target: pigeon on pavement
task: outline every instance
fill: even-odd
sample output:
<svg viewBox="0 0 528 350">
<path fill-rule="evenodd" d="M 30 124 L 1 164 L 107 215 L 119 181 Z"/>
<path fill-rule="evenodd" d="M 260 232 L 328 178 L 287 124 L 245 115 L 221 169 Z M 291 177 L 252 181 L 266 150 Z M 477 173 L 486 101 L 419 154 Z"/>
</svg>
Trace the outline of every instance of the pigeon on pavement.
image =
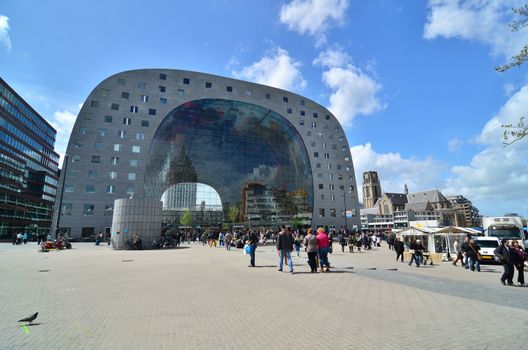
<svg viewBox="0 0 528 350">
<path fill-rule="evenodd" d="M 22 319 L 17 322 L 29 322 L 30 325 L 37 317 L 38 316 L 38 312 L 36 312 L 36 313 L 28 317 Z"/>
</svg>

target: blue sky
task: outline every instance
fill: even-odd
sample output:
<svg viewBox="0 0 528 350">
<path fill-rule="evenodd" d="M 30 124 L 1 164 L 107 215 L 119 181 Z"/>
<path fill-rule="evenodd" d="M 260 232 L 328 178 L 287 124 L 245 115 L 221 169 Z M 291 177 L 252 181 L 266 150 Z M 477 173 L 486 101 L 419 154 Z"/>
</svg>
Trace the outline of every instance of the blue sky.
<svg viewBox="0 0 528 350">
<path fill-rule="evenodd" d="M 526 66 L 503 73 L 495 72 L 494 67 L 505 62 L 528 42 L 528 30 L 510 33 L 507 27 L 512 18 L 511 8 L 523 5 L 522 1 L 498 0 L 363 1 L 341 0 L 309 0 L 267 1 L 217 0 L 185 2 L 163 1 L 53 1 L 3 0 L 0 6 L 0 75 L 58 130 L 57 151 L 63 153 L 80 104 L 101 80 L 119 71 L 141 68 L 173 68 L 199 71 L 263 83 L 295 91 L 329 108 L 343 124 L 351 147 L 358 180 L 364 170 L 376 170 L 380 173 L 383 191 L 402 192 L 405 183 L 411 191 L 439 188 L 446 194 L 464 194 L 487 216 L 509 212 L 528 213 L 528 139 L 503 148 L 501 124 L 513 122 L 528 111 L 528 92 Z"/>
</svg>

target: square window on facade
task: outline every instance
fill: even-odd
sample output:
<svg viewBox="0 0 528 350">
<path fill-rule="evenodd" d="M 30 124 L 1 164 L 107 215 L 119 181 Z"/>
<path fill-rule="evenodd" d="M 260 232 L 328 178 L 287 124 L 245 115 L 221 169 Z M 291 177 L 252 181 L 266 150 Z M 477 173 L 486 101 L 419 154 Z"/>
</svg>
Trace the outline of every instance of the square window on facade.
<svg viewBox="0 0 528 350">
<path fill-rule="evenodd" d="M 353 185 L 349 185 L 348 190 L 349 192 L 353 192 L 354 190 L 354 186 Z"/>
<path fill-rule="evenodd" d="M 265 99 L 269 99 L 267 100 L 271 99 L 271 94 L 270 93 L 266 93 L 265 95 Z"/>
<path fill-rule="evenodd" d="M 311 142 L 311 147 L 315 147 L 316 146 L 316 142 L 314 141 Z"/>
<path fill-rule="evenodd" d="M 325 217 L 325 209 L 321 208 L 319 210 L 319 217 Z"/>
<path fill-rule="evenodd" d="M 112 204 L 106 204 L 105 206 L 105 210 L 104 215 L 107 216 L 112 216 L 113 214 L 114 209 L 114 205 Z"/>
<path fill-rule="evenodd" d="M 63 215 L 70 216 L 72 215 L 72 209 L 73 205 L 70 203 L 64 203 L 62 206 L 61 214 Z"/>
<path fill-rule="evenodd" d="M 140 153 L 140 146 L 135 145 L 133 146 L 132 147 L 132 152 L 135 153 Z"/>
<path fill-rule="evenodd" d="M 252 90 L 248 89 L 245 91 L 245 93 L 247 96 L 251 96 L 252 94 Z"/>
<path fill-rule="evenodd" d="M 87 128 L 85 127 L 79 127 L 79 134 L 87 134 Z"/>
<path fill-rule="evenodd" d="M 330 216 L 332 217 L 336 217 L 336 209 L 330 209 Z"/>
<path fill-rule="evenodd" d="M 178 96 L 183 97 L 185 95 L 185 91 L 183 89 L 179 89 L 177 90 Z"/>
<path fill-rule="evenodd" d="M 318 184 L 318 189 L 322 190 L 324 188 L 323 184 Z"/>
<path fill-rule="evenodd" d="M 188 78 L 183 78 L 183 84 L 188 85 L 190 84 L 190 79 Z"/>
<path fill-rule="evenodd" d="M 98 135 L 102 137 L 106 136 L 108 133 L 108 129 L 104 128 L 99 128 L 98 131 Z"/>
<path fill-rule="evenodd" d="M 316 168 L 321 168 L 321 163 L 316 163 Z"/>
<path fill-rule="evenodd" d="M 98 156 L 91 156 L 91 163 L 100 163 L 100 158 L 102 157 Z"/>
<path fill-rule="evenodd" d="M 140 98 L 141 102 L 147 102 L 149 101 L 149 97 L 146 95 L 141 95 Z"/>
<path fill-rule="evenodd" d="M 282 98 L 284 103 L 285 101 L 287 103 L 288 101 L 288 97 L 284 97 Z"/>
<path fill-rule="evenodd" d="M 304 120 L 300 119 L 302 120 L 299 120 L 299 124 L 302 126 L 304 126 L 305 125 Z"/>
<path fill-rule="evenodd" d="M 74 191 L 74 186 L 65 186 L 64 188 L 64 192 L 71 193 L 75 192 Z"/>
<path fill-rule="evenodd" d="M 72 163 L 80 162 L 80 155 L 73 155 L 72 158 Z"/>
<path fill-rule="evenodd" d="M 138 164 L 138 160 L 136 159 L 130 159 L 129 162 L 129 166 L 132 167 L 137 167 Z"/>
<path fill-rule="evenodd" d="M 121 92 L 121 98 L 125 99 L 129 99 L 130 94 L 127 92 Z"/>
<path fill-rule="evenodd" d="M 112 116 L 105 115 L 104 120 L 106 123 L 112 123 L 113 118 L 112 117 Z"/>
<path fill-rule="evenodd" d="M 232 86 L 226 86 L 226 91 L 228 92 L 232 92 L 233 90 Z"/>
<path fill-rule="evenodd" d="M 106 188 L 106 193 L 111 194 L 115 193 L 115 185 L 108 185 Z"/>
<path fill-rule="evenodd" d="M 88 171 L 88 177 L 91 178 L 97 178 L 97 172 L 94 170 L 92 169 Z"/>
<path fill-rule="evenodd" d="M 83 209 L 83 215 L 94 215 L 94 204 L 84 204 Z"/>
<path fill-rule="evenodd" d="M 325 195 L 323 194 L 320 195 L 321 200 L 324 200 L 325 199 Z"/>
<path fill-rule="evenodd" d="M 111 106 L 111 110 L 113 110 L 118 111 L 119 109 L 119 104 L 115 103 L 112 103 Z"/>
<path fill-rule="evenodd" d="M 311 130 L 307 130 L 306 132 L 306 136 L 311 136 L 312 134 Z"/>
<path fill-rule="evenodd" d="M 322 179 L 323 178 L 323 174 L 322 173 L 318 173 L 317 176 L 318 179 Z"/>
<path fill-rule="evenodd" d="M 95 186 L 93 185 L 86 185 L 85 188 L 85 193 L 95 193 Z"/>
<path fill-rule="evenodd" d="M 165 98 L 160 98 L 160 104 L 163 105 L 167 104 L 167 99 Z"/>
<path fill-rule="evenodd" d="M 167 79 L 167 75 L 163 73 L 160 73 L 159 75 L 159 79 L 161 80 L 165 80 Z"/>
<path fill-rule="evenodd" d="M 305 101 L 301 99 L 299 102 L 299 103 L 301 106 L 305 106 Z"/>
<path fill-rule="evenodd" d="M 100 106 L 100 102 L 97 100 L 91 100 L 90 106 L 94 108 L 98 108 Z"/>
<path fill-rule="evenodd" d="M 318 113 L 314 112 L 313 114 L 313 118 L 318 118 Z"/>
<path fill-rule="evenodd" d="M 109 178 L 112 179 L 112 180 L 117 178 L 117 173 L 116 171 L 113 171 L 109 172 Z"/>
<path fill-rule="evenodd" d="M 292 114 L 292 108 L 287 108 L 287 112 L 288 114 Z"/>
<path fill-rule="evenodd" d="M 146 87 L 146 83 L 144 82 L 138 82 L 138 89 L 145 89 Z"/>
<path fill-rule="evenodd" d="M 126 193 L 129 195 L 133 194 L 135 191 L 133 187 L 129 187 L 129 189 L 128 187 Z"/>
<path fill-rule="evenodd" d="M 342 169 L 342 165 L 341 164 L 337 164 L 336 166 L 337 170 L 341 170 Z"/>
<path fill-rule="evenodd" d="M 132 181 L 136 179 L 136 173 L 128 173 L 128 180 Z"/>
<path fill-rule="evenodd" d="M 149 125 L 149 121 L 147 120 L 142 120 L 141 122 L 141 126 L 144 127 L 148 127 Z"/>
<path fill-rule="evenodd" d="M 159 91 L 160 92 L 165 93 L 166 91 L 166 87 L 164 86 L 160 86 L 158 87 Z"/>
<path fill-rule="evenodd" d="M 117 80 L 117 85 L 124 86 L 125 84 L 125 79 L 119 78 Z"/>
<path fill-rule="evenodd" d="M 111 157 L 111 165 L 117 165 L 119 161 L 119 157 Z"/>
<path fill-rule="evenodd" d="M 343 175 L 341 174 L 338 175 L 338 180 L 343 180 Z"/>
<path fill-rule="evenodd" d="M 123 118 L 123 124 L 126 125 L 131 125 L 131 119 L 129 118 Z"/>
<path fill-rule="evenodd" d="M 149 109 L 149 115 L 155 116 L 156 114 L 156 109 L 150 108 Z"/>
<path fill-rule="evenodd" d="M 83 145 L 82 142 L 78 141 L 75 141 L 74 146 L 76 148 L 82 148 Z"/>
<path fill-rule="evenodd" d="M 319 157 L 319 153 L 318 152 L 314 152 L 313 155 L 315 158 Z"/>
<path fill-rule="evenodd" d="M 133 113 L 138 113 L 138 106 L 130 106 L 130 112 Z"/>
<path fill-rule="evenodd" d="M 122 151 L 123 147 L 123 145 L 121 144 L 114 144 L 114 148 L 113 146 L 114 151 Z"/>
<path fill-rule="evenodd" d="M 212 83 L 208 82 L 205 83 L 205 88 L 211 88 L 212 87 Z"/>
<path fill-rule="evenodd" d="M 144 140 L 145 138 L 145 134 L 143 133 L 136 133 L 136 140 Z"/>
<path fill-rule="evenodd" d="M 118 130 L 118 134 L 117 132 L 119 138 L 125 138 L 126 136 L 126 131 L 124 130 Z"/>
<path fill-rule="evenodd" d="M 305 111 L 303 110 L 301 110 L 300 113 L 301 116 L 305 116 Z"/>
<path fill-rule="evenodd" d="M 96 142 L 95 145 L 95 149 L 98 150 L 104 150 L 104 143 Z"/>
<path fill-rule="evenodd" d="M 330 120 L 330 115 L 326 114 L 325 116 L 325 120 Z"/>
</svg>

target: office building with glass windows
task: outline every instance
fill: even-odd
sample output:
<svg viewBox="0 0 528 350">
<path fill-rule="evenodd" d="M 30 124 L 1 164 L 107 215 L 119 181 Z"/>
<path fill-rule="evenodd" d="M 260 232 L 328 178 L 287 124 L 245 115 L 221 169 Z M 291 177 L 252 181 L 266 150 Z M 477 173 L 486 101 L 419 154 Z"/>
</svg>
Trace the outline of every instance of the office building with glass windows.
<svg viewBox="0 0 528 350">
<path fill-rule="evenodd" d="M 56 130 L 48 123 L 0 77 L 0 239 L 7 239 L 20 232 L 27 232 L 33 234 L 41 234 L 48 233 L 51 227 L 53 206 L 56 194 L 58 178 L 58 155 L 54 150 Z"/>
<path fill-rule="evenodd" d="M 163 222 L 178 225 L 182 211 L 191 210 L 193 226 L 219 225 L 223 222 L 252 227 L 275 227 L 279 224 L 299 224 L 352 229 L 359 226 L 359 208 L 353 165 L 349 147 L 343 130 L 336 118 L 326 109 L 313 101 L 293 93 L 263 85 L 207 74 L 180 70 L 147 69 L 122 72 L 105 79 L 91 92 L 78 115 L 68 145 L 67 154 L 59 184 L 62 200 L 56 207 L 54 221 L 60 231 L 69 233 L 73 237 L 88 237 L 98 232 L 110 232 L 115 199 L 131 198 L 163 201 Z"/>
</svg>

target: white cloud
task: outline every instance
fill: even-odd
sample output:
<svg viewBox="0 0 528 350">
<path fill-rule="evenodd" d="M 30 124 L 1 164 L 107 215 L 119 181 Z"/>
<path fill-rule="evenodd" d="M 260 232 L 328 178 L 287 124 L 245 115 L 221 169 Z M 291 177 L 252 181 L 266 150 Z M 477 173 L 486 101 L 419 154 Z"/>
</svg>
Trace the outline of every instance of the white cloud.
<svg viewBox="0 0 528 350">
<path fill-rule="evenodd" d="M 433 39 L 437 37 L 456 38 L 480 42 L 490 46 L 494 55 L 503 55 L 508 58 L 519 52 L 522 47 L 528 42 L 528 31 L 522 30 L 515 32 L 511 32 L 508 25 L 513 17 L 512 8 L 520 7 L 523 3 L 513 0 L 429 0 L 428 6 L 430 11 L 424 29 L 424 38 Z"/>
<path fill-rule="evenodd" d="M 244 68 L 240 72 L 233 71 L 233 75 L 238 78 L 287 90 L 301 90 L 305 88 L 307 84 L 302 75 L 299 69 L 301 65 L 300 61 L 295 61 L 286 50 L 279 47 L 270 52 L 259 60 L 251 65 Z"/>
<path fill-rule="evenodd" d="M 322 74 L 323 83 L 333 91 L 329 98 L 330 104 L 328 108 L 336 117 L 342 125 L 348 125 L 352 124 L 354 117 L 361 114 L 367 115 L 385 108 L 385 107 L 377 95 L 382 87 L 372 75 L 374 75 L 373 65 L 369 64 L 371 75 L 367 74 L 359 68 L 351 64 L 352 59 L 340 46 L 322 51 L 317 58 L 313 60 L 313 64 L 327 69 Z"/>
<path fill-rule="evenodd" d="M 9 19 L 8 17 L 4 15 L 0 15 L 0 43 L 3 43 L 8 51 L 10 51 L 12 46 L 11 40 L 9 34 L 10 27 L 9 24 Z"/>
<path fill-rule="evenodd" d="M 521 212 L 527 204 L 528 192 L 528 153 L 527 140 L 522 140 L 506 147 L 502 144 L 504 130 L 500 125 L 518 122 L 520 116 L 528 114 L 528 85 L 522 88 L 513 95 L 500 110 L 497 115 L 487 122 L 476 140 L 485 148 L 475 155 L 468 165 L 454 166 L 451 170 L 451 176 L 447 179 L 445 192 L 454 194 L 461 193 L 468 196 L 485 215 L 500 215 L 506 212 Z"/>
<path fill-rule="evenodd" d="M 338 47 L 326 50 L 321 52 L 315 60 L 314 58 L 313 65 L 320 66 L 324 68 L 341 67 L 347 66 L 352 60 L 350 56 L 342 49 Z"/>
<path fill-rule="evenodd" d="M 448 141 L 448 148 L 449 152 L 454 153 L 455 153 L 460 150 L 463 145 L 463 141 L 457 138 L 454 138 Z"/>
<path fill-rule="evenodd" d="M 442 181 L 443 174 L 447 169 L 446 165 L 430 157 L 424 158 L 404 158 L 398 153 L 377 153 L 369 142 L 364 145 L 358 145 L 350 148 L 353 160 L 358 189 L 358 193 L 362 200 L 362 174 L 366 171 L 377 171 L 379 176 L 383 192 L 392 192 L 403 193 L 404 184 L 407 184 L 410 192 L 434 188 L 438 188 Z"/>
<path fill-rule="evenodd" d="M 53 117 L 49 121 L 51 125 L 55 128 L 57 132 L 55 150 L 60 156 L 59 166 L 61 167 L 65 152 L 66 152 L 67 144 L 68 141 L 77 116 L 77 112 L 73 112 L 67 109 L 62 110 L 54 112 Z M 79 110 L 82 106 L 82 104 L 79 104 Z"/>
<path fill-rule="evenodd" d="M 344 23 L 345 14 L 349 4 L 349 0 L 294 0 L 289 3 L 282 6 L 280 10 L 280 21 L 288 26 L 288 29 L 295 31 L 302 35 L 307 34 L 317 38 L 318 43 L 322 43 L 326 41 L 325 37 L 325 33 L 333 23 L 340 24 Z"/>
</svg>

